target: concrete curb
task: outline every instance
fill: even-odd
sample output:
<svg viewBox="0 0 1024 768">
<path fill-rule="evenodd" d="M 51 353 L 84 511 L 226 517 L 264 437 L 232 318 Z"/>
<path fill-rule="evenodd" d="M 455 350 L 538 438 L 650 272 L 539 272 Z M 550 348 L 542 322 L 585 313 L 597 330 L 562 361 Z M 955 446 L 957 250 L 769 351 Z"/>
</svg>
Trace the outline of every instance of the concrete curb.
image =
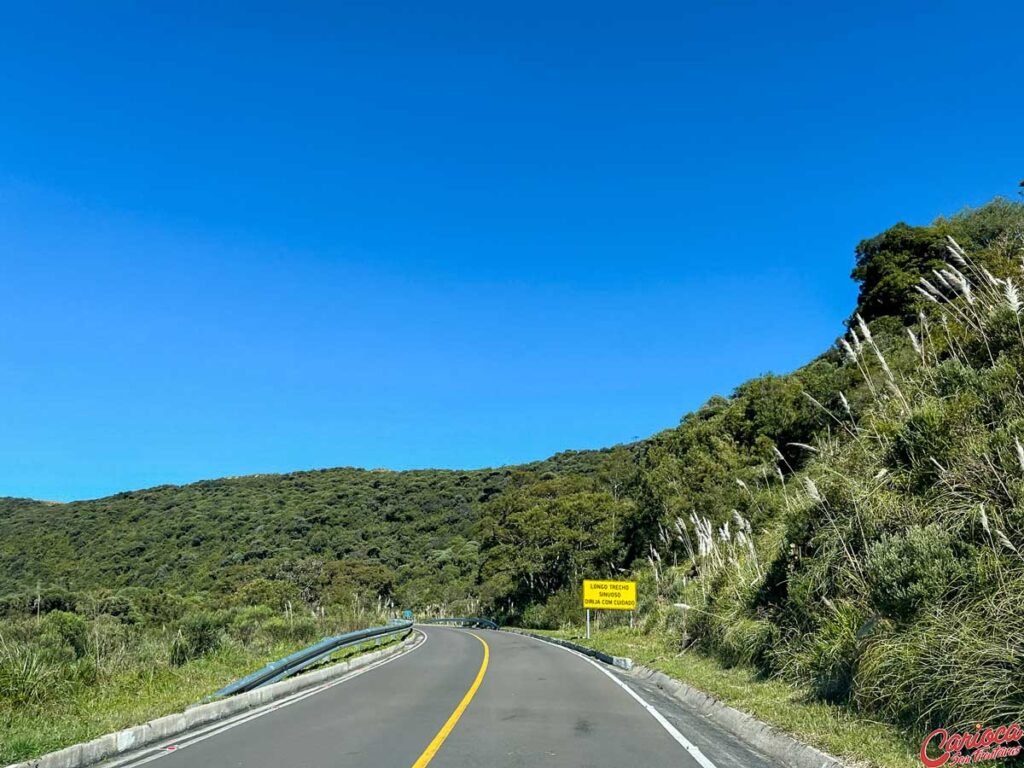
<svg viewBox="0 0 1024 768">
<path fill-rule="evenodd" d="M 570 649 L 626 671 L 632 670 L 633 666 L 632 658 L 613 656 L 579 644 L 557 638 L 535 634 L 511 627 L 501 627 L 503 631 L 522 635 Z"/>
<path fill-rule="evenodd" d="M 254 690 L 210 703 L 194 705 L 183 712 L 169 715 L 54 752 L 20 763 L 10 765 L 6 768 L 83 768 L 183 733 L 192 729 L 271 702 L 297 692 L 340 677 L 383 658 L 404 652 L 415 642 L 418 634 L 410 629 L 410 635 L 398 643 L 378 650 L 368 652 L 346 661 Z"/>
<path fill-rule="evenodd" d="M 636 664 L 629 673 L 632 677 L 651 682 L 661 690 L 764 754 L 791 768 L 845 768 L 845 764 L 838 759 L 811 746 L 804 744 L 788 734 L 722 702 L 714 697 L 665 674 Z"/>
</svg>

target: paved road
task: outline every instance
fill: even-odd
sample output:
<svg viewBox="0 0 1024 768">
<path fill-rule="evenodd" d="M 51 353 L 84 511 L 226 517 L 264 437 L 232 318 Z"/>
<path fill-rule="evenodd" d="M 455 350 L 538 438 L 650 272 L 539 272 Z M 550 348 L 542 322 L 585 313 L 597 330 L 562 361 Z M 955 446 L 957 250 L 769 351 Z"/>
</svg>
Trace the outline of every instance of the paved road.
<svg viewBox="0 0 1024 768">
<path fill-rule="evenodd" d="M 489 768 L 547 766 L 614 768 L 767 768 L 772 763 L 656 689 L 640 687 L 631 677 L 610 672 L 600 664 L 541 641 L 504 632 L 431 627 L 422 629 L 426 639 L 415 649 L 311 695 L 302 695 L 258 716 L 247 716 L 183 737 L 128 765 L 159 763 L 153 768 L 328 768 L 354 766 L 386 768 Z"/>
</svg>

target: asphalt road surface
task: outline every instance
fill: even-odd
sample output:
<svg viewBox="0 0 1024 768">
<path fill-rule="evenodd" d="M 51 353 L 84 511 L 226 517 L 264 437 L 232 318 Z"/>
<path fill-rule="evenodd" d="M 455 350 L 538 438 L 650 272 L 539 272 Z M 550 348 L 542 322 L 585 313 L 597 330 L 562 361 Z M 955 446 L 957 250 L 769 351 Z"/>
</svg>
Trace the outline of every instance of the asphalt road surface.
<svg viewBox="0 0 1024 768">
<path fill-rule="evenodd" d="M 506 632 L 423 627 L 424 640 L 412 650 L 367 667 L 332 684 L 179 737 L 118 766 L 129 768 L 159 762 L 154 768 L 329 768 L 333 767 L 412 768 L 451 768 L 556 766 L 606 768 L 766 768 L 772 763 L 732 736 L 655 689 L 579 655 L 544 642 Z"/>
</svg>

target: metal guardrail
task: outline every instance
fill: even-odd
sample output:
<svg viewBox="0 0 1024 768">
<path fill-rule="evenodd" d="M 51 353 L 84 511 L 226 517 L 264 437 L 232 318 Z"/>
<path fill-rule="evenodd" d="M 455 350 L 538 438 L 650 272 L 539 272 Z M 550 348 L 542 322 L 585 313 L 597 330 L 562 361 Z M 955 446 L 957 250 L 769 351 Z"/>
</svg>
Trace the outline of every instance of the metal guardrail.
<svg viewBox="0 0 1024 768">
<path fill-rule="evenodd" d="M 489 619 L 480 617 L 451 617 L 449 618 L 423 619 L 420 623 L 427 624 L 453 624 L 461 626 L 490 629 L 498 629 L 498 624 Z"/>
<path fill-rule="evenodd" d="M 315 644 L 288 656 L 270 663 L 264 667 L 224 687 L 208 698 L 217 699 L 248 691 L 277 682 L 325 660 L 337 651 L 371 639 L 379 640 L 401 634 L 408 634 L 412 629 L 413 621 L 395 621 L 383 626 L 373 627 L 326 638 Z"/>
</svg>

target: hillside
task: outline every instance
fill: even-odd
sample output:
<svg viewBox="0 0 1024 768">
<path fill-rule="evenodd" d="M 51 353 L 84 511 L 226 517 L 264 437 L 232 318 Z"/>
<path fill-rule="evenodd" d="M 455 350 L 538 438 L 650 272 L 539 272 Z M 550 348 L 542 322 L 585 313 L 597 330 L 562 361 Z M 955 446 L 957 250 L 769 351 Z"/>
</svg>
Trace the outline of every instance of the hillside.
<svg viewBox="0 0 1024 768">
<path fill-rule="evenodd" d="M 451 602 L 472 595 L 479 562 L 479 547 L 474 537 L 489 500 L 512 488 L 557 476 L 590 477 L 603 456 L 602 452 L 565 452 L 542 462 L 490 470 L 459 471 L 425 470 L 399 472 L 346 468 L 212 480 L 181 486 L 164 486 L 87 501 L 58 504 L 20 499 L 0 499 L 0 594 L 12 610 L 27 608 L 40 584 L 44 605 L 70 606 L 77 592 L 99 589 L 111 592 L 126 587 L 195 592 L 232 593 L 259 578 L 281 582 L 281 593 L 314 604 L 360 593 L 376 601 L 378 595 L 410 605 Z"/>
<path fill-rule="evenodd" d="M 974 723 L 1014 722 L 1024 716 L 1024 609 L 1019 598 L 1024 582 L 1024 343 L 1020 290 L 1024 282 L 1024 206 L 999 200 L 926 227 L 897 226 L 859 245 L 853 277 L 861 282 L 859 304 L 836 348 L 790 376 L 755 380 L 739 387 L 734 398 L 715 400 L 651 443 L 640 466 L 638 494 L 652 514 L 645 529 L 652 534 L 648 562 L 633 571 L 643 584 L 645 631 L 669 638 L 671 647 L 700 651 L 728 665 L 743 665 L 803 687 L 816 700 L 841 704 L 870 717 L 916 729 L 973 727 Z"/>
<path fill-rule="evenodd" d="M 1024 587 L 1024 349 L 1019 290 L 1024 286 L 1024 204 L 1000 200 L 918 228 L 901 224 L 858 244 L 853 275 L 861 291 L 842 340 L 796 372 L 752 379 L 683 418 L 680 424 L 633 445 L 600 451 L 559 454 L 544 462 L 495 470 L 388 472 L 342 469 L 211 481 L 59 506 L 13 499 L 0 502 L 0 588 L 8 617 L 92 605 L 94 612 L 137 622 L 178 620 L 186 609 L 155 607 L 155 596 L 177 593 L 191 605 L 229 612 L 243 606 L 303 606 L 315 612 L 366 600 L 436 610 L 489 612 L 506 620 L 552 628 L 579 621 L 578 580 L 631 572 L 641 583 L 642 630 L 670 639 L 668 644 L 804 684 L 814 697 L 910 727 L 1011 721 L 1024 715 L 1024 610 L 1018 597 Z"/>
</svg>

